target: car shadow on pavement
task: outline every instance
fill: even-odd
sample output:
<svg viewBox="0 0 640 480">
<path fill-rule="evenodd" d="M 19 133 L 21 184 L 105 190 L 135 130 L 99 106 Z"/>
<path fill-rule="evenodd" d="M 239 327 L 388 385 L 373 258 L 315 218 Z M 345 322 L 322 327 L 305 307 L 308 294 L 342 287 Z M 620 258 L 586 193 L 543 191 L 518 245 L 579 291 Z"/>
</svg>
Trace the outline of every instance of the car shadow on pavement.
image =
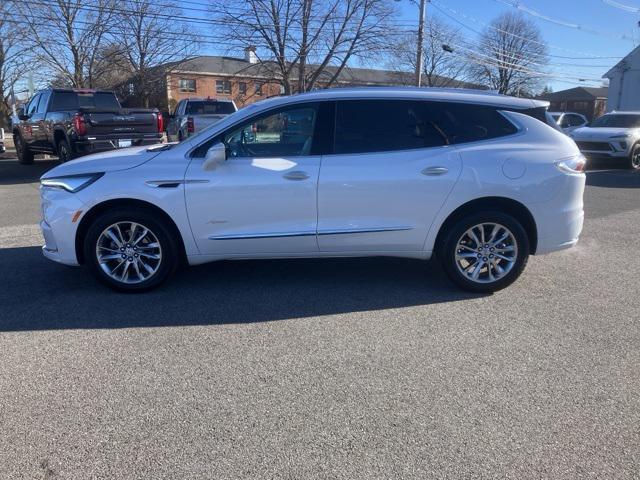
<svg viewBox="0 0 640 480">
<path fill-rule="evenodd" d="M 640 171 L 624 170 L 607 170 L 605 171 L 587 172 L 586 184 L 592 186 L 610 188 L 624 188 L 628 189 L 633 188 L 640 188 Z"/>
<path fill-rule="evenodd" d="M 60 164 L 58 160 L 37 160 L 31 165 L 22 165 L 15 159 L 10 160 L 0 160 L 0 185 L 7 185 L 39 182 L 39 178 L 46 172 L 51 169 Z"/>
<path fill-rule="evenodd" d="M 449 282 L 437 264 L 418 260 L 390 258 L 228 261 L 181 269 L 175 277 L 157 290 L 141 294 L 125 294 L 112 291 L 98 283 L 85 269 L 62 266 L 44 259 L 39 247 L 0 248 L 0 264 L 4 265 L 0 277 L 0 331 L 17 331 L 63 329 L 122 328 L 201 325 L 261 322 L 405 307 L 462 300 L 481 296 L 460 291 Z"/>
</svg>

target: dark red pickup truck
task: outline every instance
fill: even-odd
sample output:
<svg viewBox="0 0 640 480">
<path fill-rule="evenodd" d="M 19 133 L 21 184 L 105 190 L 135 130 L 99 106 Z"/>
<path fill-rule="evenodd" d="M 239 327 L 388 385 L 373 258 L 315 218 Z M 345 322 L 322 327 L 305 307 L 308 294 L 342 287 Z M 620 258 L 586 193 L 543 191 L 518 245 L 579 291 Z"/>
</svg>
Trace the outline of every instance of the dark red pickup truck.
<svg viewBox="0 0 640 480">
<path fill-rule="evenodd" d="M 63 89 L 47 89 L 36 93 L 26 106 L 18 112 L 19 121 L 13 125 L 13 133 L 17 154 L 21 164 L 31 164 L 36 153 L 50 153 L 56 155 L 63 162 L 79 156 L 102 151 L 133 146 L 158 144 L 162 141 L 164 128 L 162 115 L 158 110 L 142 109 L 123 109 L 114 93 L 109 91 L 79 89 L 75 90 Z"/>
</svg>

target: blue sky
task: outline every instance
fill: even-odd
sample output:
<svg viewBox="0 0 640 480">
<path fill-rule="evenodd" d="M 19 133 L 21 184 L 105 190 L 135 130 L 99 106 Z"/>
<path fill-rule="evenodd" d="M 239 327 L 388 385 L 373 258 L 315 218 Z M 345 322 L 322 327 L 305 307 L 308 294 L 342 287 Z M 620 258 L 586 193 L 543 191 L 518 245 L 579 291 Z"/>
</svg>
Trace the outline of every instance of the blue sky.
<svg viewBox="0 0 640 480">
<path fill-rule="evenodd" d="M 556 90 L 571 88 L 579 85 L 598 86 L 601 82 L 600 77 L 619 60 L 610 58 L 586 59 L 566 59 L 557 57 L 623 57 L 640 42 L 640 31 L 636 23 L 640 20 L 640 14 L 624 10 L 611 4 L 640 9 L 640 0 L 436 0 L 427 5 L 427 15 L 435 15 L 447 23 L 460 28 L 463 35 L 469 39 L 477 38 L 477 34 L 447 17 L 441 11 L 445 12 L 475 30 L 482 30 L 484 25 L 502 12 L 516 9 L 506 4 L 518 4 L 550 19 L 546 20 L 534 15 L 524 14 L 538 26 L 544 38 L 551 47 L 549 51 L 552 56 L 547 72 L 558 77 L 545 81 Z M 412 24 L 417 23 L 418 8 L 414 0 L 401 0 L 400 5 L 403 23 Z M 596 81 L 580 82 L 579 78 L 596 79 Z"/>
</svg>

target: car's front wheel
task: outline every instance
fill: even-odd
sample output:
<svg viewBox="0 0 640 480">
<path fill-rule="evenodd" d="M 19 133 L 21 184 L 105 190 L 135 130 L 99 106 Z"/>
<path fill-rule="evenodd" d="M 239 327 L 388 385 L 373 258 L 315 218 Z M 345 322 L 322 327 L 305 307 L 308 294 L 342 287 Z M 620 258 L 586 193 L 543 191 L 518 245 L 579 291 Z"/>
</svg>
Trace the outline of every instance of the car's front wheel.
<svg viewBox="0 0 640 480">
<path fill-rule="evenodd" d="M 178 245 L 170 227 L 155 215 L 145 211 L 135 210 L 106 213 L 98 217 L 89 228 L 85 239 L 84 252 L 86 263 L 97 278 L 107 285 L 117 290 L 130 292 L 148 290 L 158 286 L 174 272 L 178 264 Z"/>
<path fill-rule="evenodd" d="M 640 170 L 640 144 L 636 144 L 632 149 L 631 153 L 629 157 L 629 168 L 630 168 L 634 170 Z"/>
<path fill-rule="evenodd" d="M 489 293 L 505 288 L 516 280 L 522 272 L 527 262 L 529 254 L 529 243 L 527 235 L 521 224 L 513 217 L 504 213 L 487 211 L 469 215 L 459 220 L 447 233 L 438 253 L 444 269 L 451 280 L 462 289 L 480 293 Z"/>
<path fill-rule="evenodd" d="M 30 151 L 28 147 L 20 134 L 14 134 L 14 143 L 19 163 L 25 165 L 29 165 L 34 163 L 34 152 Z"/>
</svg>

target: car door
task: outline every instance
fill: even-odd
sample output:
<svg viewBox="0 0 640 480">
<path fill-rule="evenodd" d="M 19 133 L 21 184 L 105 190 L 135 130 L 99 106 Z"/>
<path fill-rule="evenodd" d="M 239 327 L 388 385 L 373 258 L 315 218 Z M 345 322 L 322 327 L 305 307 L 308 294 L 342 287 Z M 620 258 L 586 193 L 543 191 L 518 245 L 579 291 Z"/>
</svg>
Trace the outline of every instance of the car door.
<svg viewBox="0 0 640 480">
<path fill-rule="evenodd" d="M 336 103 L 334 154 L 323 156 L 318 191 L 318 244 L 321 252 L 421 252 L 430 224 L 453 187 L 461 171 L 461 158 L 449 144 L 450 140 L 430 118 L 430 103 L 414 100 L 344 100 Z"/>
<path fill-rule="evenodd" d="M 49 145 L 48 138 L 49 133 L 46 121 L 46 114 L 50 96 L 52 91 L 48 90 L 42 92 L 36 109 L 30 120 L 32 126 L 33 142 L 34 140 L 33 146 L 39 150 L 51 150 Z"/>
<path fill-rule="evenodd" d="M 21 135 L 24 142 L 29 148 L 37 148 L 37 119 L 36 112 L 41 95 L 39 92 L 30 101 L 24 111 L 25 115 L 29 118 L 25 120 L 21 121 Z M 33 130 L 35 125 L 35 131 Z"/>
<path fill-rule="evenodd" d="M 317 185 L 321 159 L 318 129 L 324 121 L 319 115 L 321 109 L 318 103 L 307 103 L 273 110 L 255 116 L 239 123 L 196 148 L 186 174 L 186 202 L 192 231 L 201 253 L 206 255 L 263 256 L 295 254 L 306 255 L 318 252 L 316 236 L 317 220 Z M 224 143 L 227 151 L 227 160 L 212 171 L 203 170 L 203 164 L 207 149 L 219 142 Z M 291 128 L 290 118 L 296 118 L 295 129 Z"/>
</svg>

